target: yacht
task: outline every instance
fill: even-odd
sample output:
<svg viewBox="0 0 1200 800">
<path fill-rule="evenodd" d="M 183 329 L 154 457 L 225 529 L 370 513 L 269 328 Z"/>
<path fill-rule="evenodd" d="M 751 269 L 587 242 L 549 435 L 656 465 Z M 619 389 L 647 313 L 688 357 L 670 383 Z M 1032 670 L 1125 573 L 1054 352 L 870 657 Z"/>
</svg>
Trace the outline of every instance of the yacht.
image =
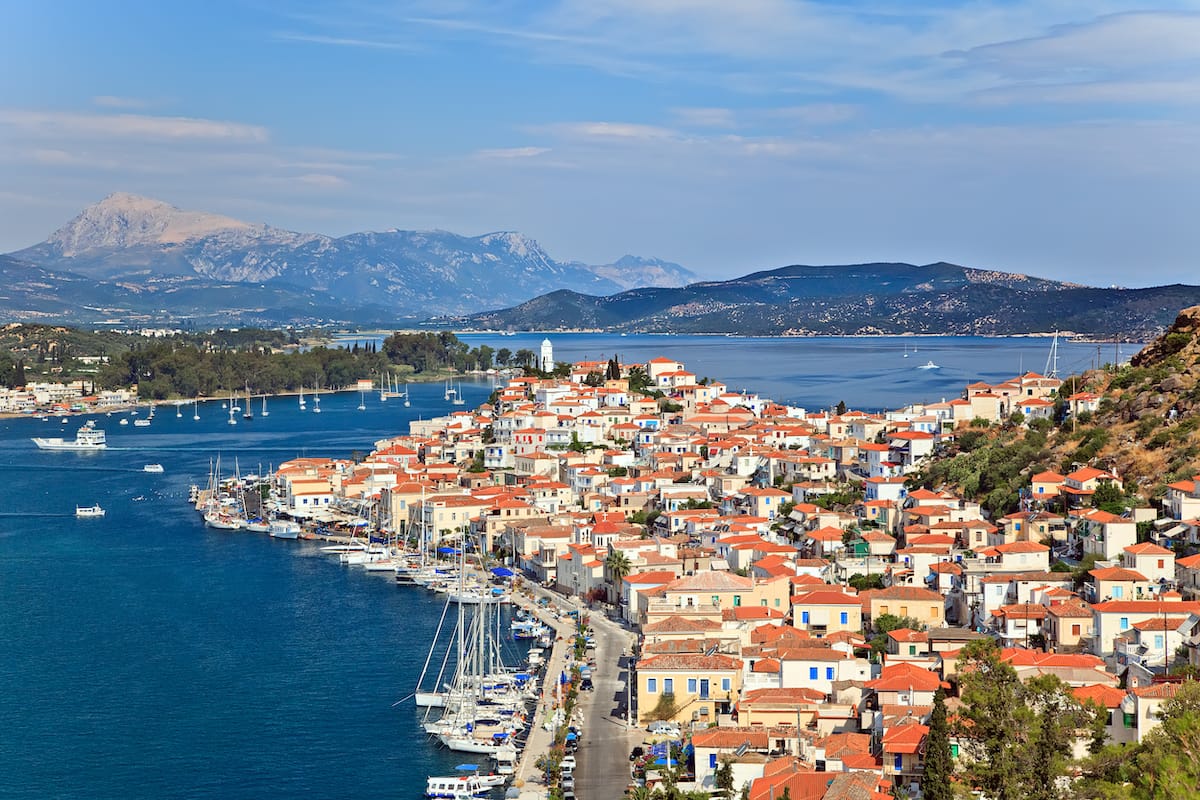
<svg viewBox="0 0 1200 800">
<path fill-rule="evenodd" d="M 83 507 L 77 506 L 75 512 L 76 518 L 99 518 L 105 516 L 105 510 L 97 504 L 92 506 Z"/>
<path fill-rule="evenodd" d="M 164 473 L 164 467 L 160 464 L 155 463 L 153 464 L 147 464 L 143 466 L 143 471 L 147 473 Z"/>
</svg>

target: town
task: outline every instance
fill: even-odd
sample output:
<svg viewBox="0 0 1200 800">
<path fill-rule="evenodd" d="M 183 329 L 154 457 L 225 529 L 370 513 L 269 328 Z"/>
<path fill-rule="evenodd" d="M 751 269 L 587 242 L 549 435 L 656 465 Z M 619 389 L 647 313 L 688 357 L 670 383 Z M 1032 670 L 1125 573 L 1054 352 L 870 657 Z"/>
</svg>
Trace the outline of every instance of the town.
<svg viewBox="0 0 1200 800">
<path fill-rule="evenodd" d="M 1072 419 L 1096 412 L 1102 397 L 1082 390 L 1063 397 L 1060 379 L 1028 372 L 996 385 L 971 384 L 958 399 L 881 413 L 793 408 L 698 377 L 678 361 L 663 356 L 644 363 L 576 362 L 566 378 L 510 377 L 484 406 L 411 423 L 409 434 L 381 441 L 360 461 L 306 458 L 283 463 L 271 478 L 282 514 L 328 531 L 362 519 L 401 542 L 435 548 L 443 541 L 471 541 L 530 586 L 631 632 L 631 657 L 605 656 L 624 688 L 606 713 L 634 731 L 616 747 L 666 739 L 666 761 L 637 746 L 631 754 L 631 795 L 649 797 L 654 784 L 719 796 L 816 798 L 942 795 L 928 787 L 926 759 L 934 750 L 952 753 L 954 782 L 970 774 L 988 797 L 1002 795 L 968 767 L 996 760 L 982 734 L 963 737 L 961 724 L 947 735 L 946 716 L 973 719 L 967 695 L 986 665 L 1028 685 L 1052 675 L 1067 701 L 1085 716 L 1059 745 L 1065 758 L 1081 758 L 1102 745 L 1145 742 L 1200 661 L 1200 555 L 1176 557 L 1200 541 L 1200 476 L 1170 484 L 1160 509 L 1101 510 L 1092 503 L 1122 478 L 1101 464 L 1030 475 L 1017 510 L 992 519 L 979 504 L 943 489 L 910 486 L 923 464 L 969 430 L 991 425 L 1047 426 L 1057 403 Z M 554 363 L 547 339 L 541 361 Z"/>
</svg>

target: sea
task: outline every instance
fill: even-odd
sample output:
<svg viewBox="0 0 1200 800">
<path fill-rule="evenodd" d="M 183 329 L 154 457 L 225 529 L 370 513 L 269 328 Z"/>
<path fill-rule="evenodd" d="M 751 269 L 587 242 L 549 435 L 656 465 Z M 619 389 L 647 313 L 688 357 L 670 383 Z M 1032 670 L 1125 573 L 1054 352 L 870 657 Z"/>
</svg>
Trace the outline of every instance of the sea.
<svg viewBox="0 0 1200 800">
<path fill-rule="evenodd" d="M 182 406 L 160 405 L 150 427 L 135 427 L 128 412 L 68 419 L 0 419 L 0 798 L 30 798 L 419 798 L 428 775 L 450 774 L 467 759 L 438 748 L 418 730 L 420 715 L 410 701 L 442 610 L 439 598 L 417 587 L 399 587 L 388 576 L 345 567 L 310 543 L 206 529 L 188 502 L 189 486 L 206 484 L 212 461 L 258 475 L 297 456 L 353 457 L 387 436 L 407 432 L 408 422 L 459 410 L 445 401 L 442 384 L 410 384 L 411 405 L 353 392 L 323 395 L 320 415 L 300 410 L 296 397 L 270 397 L 265 418 L 257 399 L 254 419 L 231 425 L 220 400 Z M 680 359 L 693 371 L 744 389 L 819 409 L 843 400 L 853 408 L 881 408 L 957 395 L 966 382 L 1042 370 L 1050 344 L 1046 339 L 856 338 L 781 339 L 551 334 L 557 360 L 619 356 L 625 363 L 661 355 Z M 96 454 L 36 450 L 31 436 L 70 436 L 88 418 L 106 431 L 110 448 Z M 468 344 L 537 350 L 545 335 L 466 334 Z M 1086 369 L 1097 348 L 1059 342 L 1059 372 Z M 481 379 L 460 385 L 469 408 L 484 402 L 492 386 Z M 75 506 L 104 506 L 103 519 L 76 519 Z M 164 466 L 161 475 L 142 470 L 152 462 Z M 917 370 L 927 360 L 940 368 Z"/>
</svg>

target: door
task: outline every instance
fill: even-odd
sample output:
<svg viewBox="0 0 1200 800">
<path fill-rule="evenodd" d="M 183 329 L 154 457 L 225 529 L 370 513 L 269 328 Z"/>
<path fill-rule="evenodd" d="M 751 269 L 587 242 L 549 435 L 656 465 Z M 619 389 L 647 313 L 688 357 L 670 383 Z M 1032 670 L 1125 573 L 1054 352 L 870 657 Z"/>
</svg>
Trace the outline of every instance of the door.
<svg viewBox="0 0 1200 800">
<path fill-rule="evenodd" d="M 700 686 L 699 695 L 701 699 L 708 699 L 710 691 L 710 683 L 709 679 L 700 679 Z"/>
</svg>

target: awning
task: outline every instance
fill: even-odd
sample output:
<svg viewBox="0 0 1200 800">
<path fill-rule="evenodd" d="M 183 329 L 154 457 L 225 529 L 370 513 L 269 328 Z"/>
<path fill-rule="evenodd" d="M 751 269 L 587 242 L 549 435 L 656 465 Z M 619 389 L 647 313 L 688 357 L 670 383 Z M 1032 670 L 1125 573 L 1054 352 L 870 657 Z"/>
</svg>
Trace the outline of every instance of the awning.
<svg viewBox="0 0 1200 800">
<path fill-rule="evenodd" d="M 505 567 L 496 567 L 491 569 L 491 573 L 497 576 L 502 577 L 511 577 L 515 574 L 513 571 Z"/>
</svg>

